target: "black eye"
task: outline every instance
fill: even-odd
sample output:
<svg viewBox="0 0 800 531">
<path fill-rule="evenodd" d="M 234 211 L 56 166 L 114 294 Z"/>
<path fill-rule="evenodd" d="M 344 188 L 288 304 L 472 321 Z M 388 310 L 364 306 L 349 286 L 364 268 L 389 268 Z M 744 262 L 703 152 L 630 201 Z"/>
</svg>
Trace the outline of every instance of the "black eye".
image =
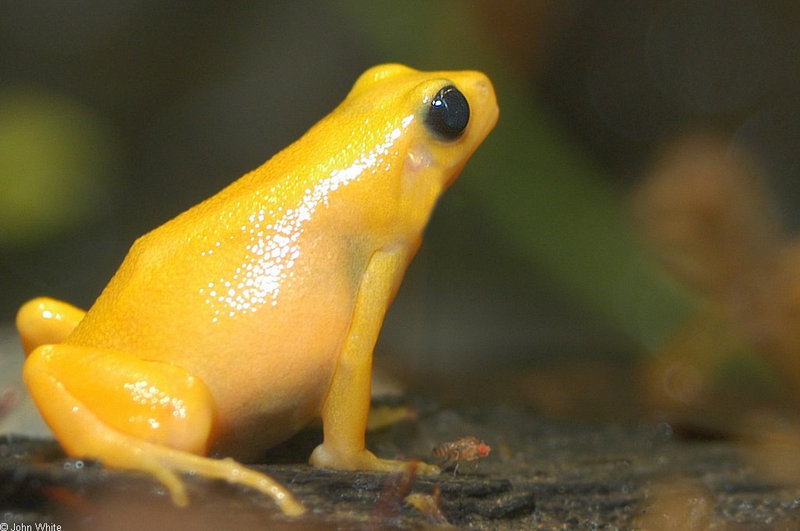
<svg viewBox="0 0 800 531">
<path fill-rule="evenodd" d="M 464 131 L 468 123 L 470 114 L 469 104 L 463 94 L 455 86 L 449 85 L 441 89 L 433 99 L 425 122 L 429 129 L 438 135 L 446 139 L 451 140 L 458 138 Z"/>
</svg>

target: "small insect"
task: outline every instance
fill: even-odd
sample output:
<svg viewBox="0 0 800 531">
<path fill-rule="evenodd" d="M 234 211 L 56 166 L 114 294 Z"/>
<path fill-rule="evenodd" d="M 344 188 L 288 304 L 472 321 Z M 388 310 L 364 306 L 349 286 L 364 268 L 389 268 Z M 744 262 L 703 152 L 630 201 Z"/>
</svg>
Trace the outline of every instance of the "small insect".
<svg viewBox="0 0 800 531">
<path fill-rule="evenodd" d="M 441 443 L 433 449 L 433 455 L 444 460 L 441 468 L 447 468 L 455 462 L 453 474 L 455 476 L 462 461 L 473 461 L 482 459 L 488 456 L 491 450 L 490 446 L 474 437 L 469 436 L 454 441 Z"/>
</svg>

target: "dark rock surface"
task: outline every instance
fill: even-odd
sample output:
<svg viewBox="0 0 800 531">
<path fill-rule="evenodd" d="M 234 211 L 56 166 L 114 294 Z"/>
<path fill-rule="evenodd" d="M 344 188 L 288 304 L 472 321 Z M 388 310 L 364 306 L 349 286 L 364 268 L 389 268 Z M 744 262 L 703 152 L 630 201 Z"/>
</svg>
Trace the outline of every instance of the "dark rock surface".
<svg viewBox="0 0 800 531">
<path fill-rule="evenodd" d="M 408 491 L 430 495 L 438 483 L 441 493 L 440 509 L 448 524 L 462 528 L 497 529 L 576 528 L 580 529 L 657 528 L 791 529 L 800 526 L 800 482 L 791 482 L 791 475 L 768 474 L 761 458 L 775 450 L 725 438 L 685 438 L 676 436 L 668 426 L 640 424 L 628 426 L 547 421 L 520 408 L 496 406 L 459 411 L 431 408 L 416 420 L 402 422 L 369 435 L 369 446 L 380 455 L 431 458 L 430 449 L 438 443 L 471 435 L 490 443 L 493 453 L 476 467 L 463 463 L 457 476 L 448 470 L 438 477 L 414 477 L 376 473 L 317 470 L 305 464 L 308 452 L 318 439 L 319 433 L 307 431 L 266 456 L 267 465 L 252 465 L 285 483 L 309 510 L 304 516 L 294 519 L 283 516 L 268 498 L 222 482 L 186 477 L 191 503 L 185 510 L 173 506 L 161 486 L 145 475 L 105 469 L 96 463 L 66 458 L 54 441 L 11 436 L 0 437 L 0 521 L 7 524 L 39 522 L 62 525 L 61 529 L 135 529 L 168 527 L 172 529 L 274 528 L 427 528 L 436 518 L 402 502 Z M 791 451 L 778 459 L 794 460 L 798 453 Z"/>
</svg>

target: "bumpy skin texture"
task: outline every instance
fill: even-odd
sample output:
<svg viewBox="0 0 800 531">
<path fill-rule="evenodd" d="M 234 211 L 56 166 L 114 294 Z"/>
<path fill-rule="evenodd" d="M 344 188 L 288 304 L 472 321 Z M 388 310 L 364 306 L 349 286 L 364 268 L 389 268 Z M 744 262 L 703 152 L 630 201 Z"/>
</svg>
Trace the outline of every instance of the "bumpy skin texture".
<svg viewBox="0 0 800 531">
<path fill-rule="evenodd" d="M 88 312 L 51 299 L 38 298 L 21 307 L 16 322 L 28 355 L 23 376 L 44 418 L 68 454 L 99 459 L 110 466 L 147 471 L 165 483 L 177 504 L 188 502 L 177 472 L 188 471 L 254 487 L 274 497 L 288 514 L 302 512 L 302 507 L 276 482 L 233 461 L 201 457 L 210 451 L 246 459 L 285 439 L 318 415 L 323 419 L 324 441 L 311 455 L 312 465 L 347 469 L 393 469 L 401 463 L 379 459 L 364 448 L 364 433 L 369 407 L 372 352 L 387 309 L 416 250 L 433 205 L 496 123 L 499 112 L 491 82 L 478 72 L 422 72 L 391 63 L 371 68 L 359 78 L 344 101 L 296 142 L 215 195 L 140 238 L 133 245 L 120 268 Z M 436 94 L 445 86 L 456 86 L 469 104 L 470 117 L 463 132 L 450 139 L 437 133 L 425 122 Z M 421 471 L 435 472 L 435 467 L 421 465 Z"/>
</svg>

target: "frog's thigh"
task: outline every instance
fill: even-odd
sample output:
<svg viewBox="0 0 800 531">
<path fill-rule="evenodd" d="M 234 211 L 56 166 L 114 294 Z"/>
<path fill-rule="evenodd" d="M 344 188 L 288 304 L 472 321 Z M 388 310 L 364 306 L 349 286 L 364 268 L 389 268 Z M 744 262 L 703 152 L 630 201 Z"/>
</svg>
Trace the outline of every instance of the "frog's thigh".
<svg viewBox="0 0 800 531">
<path fill-rule="evenodd" d="M 26 359 L 23 377 L 42 414 L 69 455 L 98 459 L 108 466 L 144 471 L 154 476 L 167 487 L 175 503 L 183 506 L 188 502 L 183 484 L 174 472 L 189 472 L 254 488 L 272 497 L 286 514 L 299 514 L 304 510 L 288 491 L 266 475 L 251 470 L 230 459 L 218 460 L 196 455 L 205 451 L 212 428 L 214 408 L 212 396 L 204 384 L 178 367 L 144 360 L 119 352 L 98 351 L 78 346 L 61 344 L 41 346 Z"/>
<path fill-rule="evenodd" d="M 378 252 L 372 256 L 359 287 L 352 322 L 340 354 L 335 372 L 321 411 L 323 425 L 324 441 L 311 455 L 310 461 L 314 466 L 344 469 L 371 469 L 390 470 L 403 466 L 402 462 L 380 459 L 365 449 L 365 433 L 369 414 L 373 350 L 387 309 L 395 293 L 407 260 L 407 255 L 403 253 Z M 438 468 L 420 462 L 418 472 L 436 473 Z"/>
<path fill-rule="evenodd" d="M 205 384 L 179 367 L 160 362 L 143 360 L 128 353 L 68 344 L 43 345 L 30 354 L 24 366 L 23 377 L 33 397 L 46 419 L 70 453 L 84 455 L 81 445 L 95 443 L 81 440 L 84 433 L 77 433 L 72 422 L 64 421 L 63 416 L 85 417 L 141 440 L 195 453 L 205 453 L 213 419 L 214 402 Z M 58 388 L 79 410 L 66 409 L 42 389 Z M 71 449 L 69 437 L 75 439 L 76 447 Z M 48 409 L 54 409 L 53 414 L 47 415 Z M 64 427 L 58 430 L 63 421 Z"/>
<path fill-rule="evenodd" d="M 59 343 L 63 341 L 83 318 L 85 314 L 83 310 L 64 302 L 45 297 L 39 297 L 24 304 L 17 313 L 16 323 L 22 342 L 25 353 L 28 354 L 40 345 Z"/>
</svg>

